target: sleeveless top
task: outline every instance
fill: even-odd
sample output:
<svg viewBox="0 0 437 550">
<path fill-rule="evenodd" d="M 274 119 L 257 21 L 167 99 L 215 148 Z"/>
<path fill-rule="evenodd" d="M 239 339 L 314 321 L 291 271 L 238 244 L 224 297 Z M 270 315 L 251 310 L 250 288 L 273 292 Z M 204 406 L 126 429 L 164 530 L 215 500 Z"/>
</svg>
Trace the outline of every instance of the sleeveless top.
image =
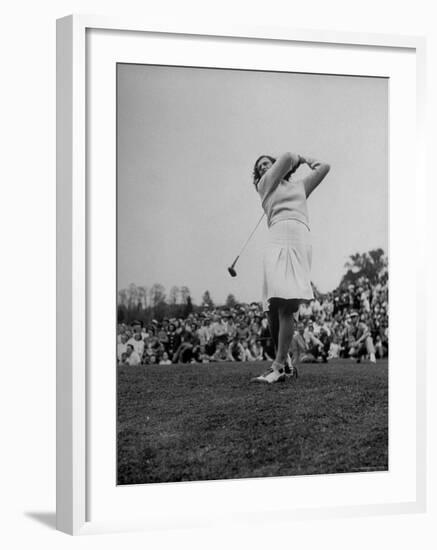
<svg viewBox="0 0 437 550">
<path fill-rule="evenodd" d="M 261 199 L 263 209 L 266 214 L 268 227 L 270 227 L 279 221 L 290 220 L 296 220 L 302 223 L 310 230 L 306 196 L 303 180 L 288 181 L 283 179 L 276 183 L 267 182 L 264 175 L 258 182 L 257 189 Z"/>
</svg>

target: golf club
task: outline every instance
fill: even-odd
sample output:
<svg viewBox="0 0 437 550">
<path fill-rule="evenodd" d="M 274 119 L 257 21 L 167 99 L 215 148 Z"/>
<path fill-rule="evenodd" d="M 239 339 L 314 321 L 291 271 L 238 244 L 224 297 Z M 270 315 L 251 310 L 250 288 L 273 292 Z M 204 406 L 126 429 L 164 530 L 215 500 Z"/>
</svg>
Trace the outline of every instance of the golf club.
<svg viewBox="0 0 437 550">
<path fill-rule="evenodd" d="M 236 277 L 237 275 L 235 268 L 235 266 L 239 258 L 258 227 L 260 224 L 265 215 L 265 213 L 263 213 L 256 225 L 249 236 L 247 240 L 243 246 L 240 252 L 237 256 L 232 264 L 228 269 L 229 274 L 233 277 Z"/>
</svg>

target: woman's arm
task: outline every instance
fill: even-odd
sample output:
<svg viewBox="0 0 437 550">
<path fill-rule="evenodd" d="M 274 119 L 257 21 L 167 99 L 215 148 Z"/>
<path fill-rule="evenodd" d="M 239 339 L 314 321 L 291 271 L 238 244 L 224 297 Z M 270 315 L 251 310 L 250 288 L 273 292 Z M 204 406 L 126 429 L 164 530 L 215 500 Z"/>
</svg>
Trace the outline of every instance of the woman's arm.
<svg viewBox="0 0 437 550">
<path fill-rule="evenodd" d="M 326 163 L 323 163 L 315 159 L 300 156 L 301 162 L 307 164 L 311 170 L 311 173 L 307 176 L 306 176 L 303 181 L 306 195 L 307 199 L 309 196 L 316 188 L 322 181 L 328 173 L 330 169 L 330 165 Z"/>
<path fill-rule="evenodd" d="M 299 155 L 288 152 L 281 155 L 266 172 L 261 179 L 263 188 L 265 193 L 273 191 L 290 170 L 297 168 L 301 164 L 303 159 Z"/>
</svg>

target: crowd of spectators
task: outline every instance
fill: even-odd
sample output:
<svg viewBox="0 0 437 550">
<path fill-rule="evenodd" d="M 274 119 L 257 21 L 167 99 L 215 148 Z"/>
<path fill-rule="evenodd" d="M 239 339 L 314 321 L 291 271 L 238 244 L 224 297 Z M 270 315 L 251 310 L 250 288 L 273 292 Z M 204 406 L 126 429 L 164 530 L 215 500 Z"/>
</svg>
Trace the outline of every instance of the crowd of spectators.
<svg viewBox="0 0 437 550">
<path fill-rule="evenodd" d="M 274 348 L 268 327 L 266 314 L 262 310 L 261 303 L 238 304 L 234 308 L 217 307 L 190 314 L 185 318 L 166 318 L 159 322 L 155 320 L 146 326 L 139 322 L 118 325 L 117 346 L 117 358 L 120 365 L 166 365 L 174 363 L 203 363 L 233 361 L 272 361 L 274 357 Z M 295 332 L 290 351 L 294 362 L 326 362 L 332 359 L 351 357 L 359 360 L 366 355 L 371 359 L 388 357 L 388 290 L 387 273 L 383 273 L 373 285 L 365 276 L 351 284 L 324 295 L 317 293 L 314 300 L 300 306 Z"/>
</svg>

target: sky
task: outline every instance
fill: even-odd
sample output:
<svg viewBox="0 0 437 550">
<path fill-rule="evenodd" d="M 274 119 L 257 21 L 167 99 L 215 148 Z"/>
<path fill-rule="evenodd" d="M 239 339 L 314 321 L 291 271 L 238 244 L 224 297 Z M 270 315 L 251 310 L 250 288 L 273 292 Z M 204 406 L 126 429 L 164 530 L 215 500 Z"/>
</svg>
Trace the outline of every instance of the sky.
<svg viewBox="0 0 437 550">
<path fill-rule="evenodd" d="M 268 230 L 264 219 L 237 264 L 237 278 L 231 278 L 227 271 L 262 214 L 260 201 L 252 183 L 253 163 L 260 154 L 278 155 L 287 151 L 313 157 L 331 164 L 331 172 L 308 200 L 313 251 L 312 280 L 319 290 L 326 292 L 338 286 L 349 254 L 379 247 L 388 250 L 388 80 L 379 78 L 119 64 L 117 75 L 117 219 L 118 289 L 125 288 L 131 283 L 148 287 L 160 282 L 168 291 L 173 285 L 188 287 L 195 303 L 200 303 L 202 295 L 208 289 L 216 304 L 223 303 L 230 292 L 241 302 L 261 301 L 262 271 L 262 248 Z M 295 177 L 303 175 L 307 167 L 301 167 Z"/>
</svg>

